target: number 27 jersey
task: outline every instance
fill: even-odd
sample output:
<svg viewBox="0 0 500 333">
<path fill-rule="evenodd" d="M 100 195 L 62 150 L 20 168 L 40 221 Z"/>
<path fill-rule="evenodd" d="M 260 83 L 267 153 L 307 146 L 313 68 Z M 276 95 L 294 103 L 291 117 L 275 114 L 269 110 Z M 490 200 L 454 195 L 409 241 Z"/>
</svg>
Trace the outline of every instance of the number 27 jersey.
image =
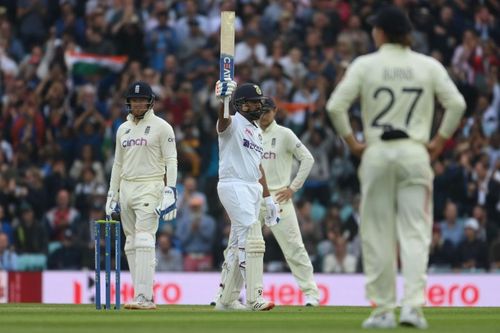
<svg viewBox="0 0 500 333">
<path fill-rule="evenodd" d="M 429 142 L 434 114 L 434 102 L 435 96 L 447 110 L 447 114 L 440 129 L 440 133 L 445 137 L 451 136 L 462 115 L 464 103 L 462 95 L 458 91 L 445 69 L 437 60 L 413 51 L 409 48 L 394 44 L 385 44 L 376 52 L 371 54 L 358 57 L 349 67 L 344 78 L 330 98 L 327 104 L 327 109 L 335 117 L 345 112 L 356 98 L 360 96 L 362 119 L 365 137 L 368 144 L 378 141 L 383 131 L 395 129 L 404 131 L 414 140 L 424 143 Z M 348 134 L 348 124 L 337 124 L 336 127 L 339 131 L 341 136 Z M 341 122 L 349 122 L 345 118 Z"/>
</svg>

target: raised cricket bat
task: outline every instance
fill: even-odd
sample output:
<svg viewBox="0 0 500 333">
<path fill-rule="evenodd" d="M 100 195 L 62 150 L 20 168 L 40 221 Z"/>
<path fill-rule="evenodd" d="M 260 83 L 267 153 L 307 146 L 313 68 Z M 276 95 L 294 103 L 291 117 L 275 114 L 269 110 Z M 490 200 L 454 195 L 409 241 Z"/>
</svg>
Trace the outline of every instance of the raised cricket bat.
<svg viewBox="0 0 500 333">
<path fill-rule="evenodd" d="M 235 13 L 234 11 L 222 11 L 221 13 L 220 48 L 220 78 L 219 78 L 221 82 L 228 78 L 233 79 L 234 77 L 234 55 L 235 33 L 234 29 Z M 224 118 L 229 118 L 229 97 L 224 97 Z"/>
</svg>

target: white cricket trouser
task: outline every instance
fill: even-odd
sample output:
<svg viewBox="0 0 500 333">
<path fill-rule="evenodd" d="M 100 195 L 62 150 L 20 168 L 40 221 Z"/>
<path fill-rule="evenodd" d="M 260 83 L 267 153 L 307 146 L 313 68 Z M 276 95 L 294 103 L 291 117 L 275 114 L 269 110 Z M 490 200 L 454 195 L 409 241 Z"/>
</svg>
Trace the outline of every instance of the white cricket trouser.
<svg viewBox="0 0 500 333">
<path fill-rule="evenodd" d="M 223 290 L 221 298 L 223 302 L 228 302 L 232 295 L 237 295 L 241 287 L 240 276 L 235 273 L 235 267 L 236 261 L 234 257 L 238 254 L 238 261 L 241 274 L 246 279 L 246 286 L 247 302 L 251 303 L 256 301 L 262 294 L 262 282 L 264 243 L 258 217 L 263 188 L 259 183 L 248 183 L 240 181 L 220 181 L 217 187 L 219 198 L 227 213 L 231 222 L 231 228 L 226 263 L 228 272 L 225 276 L 225 290 Z"/>
<path fill-rule="evenodd" d="M 432 188 L 433 176 L 428 153 L 424 145 L 408 139 L 383 141 L 369 146 L 364 152 L 359 170 L 362 195 L 360 211 L 361 221 L 360 231 L 362 243 L 363 264 L 366 277 L 366 297 L 379 308 L 391 310 L 396 306 L 396 271 L 397 249 L 399 245 L 404 283 L 404 293 L 401 305 L 422 306 L 425 302 L 426 273 L 433 220 L 432 215 Z"/>
<path fill-rule="evenodd" d="M 313 269 L 310 259 L 303 243 L 296 214 L 292 200 L 288 200 L 287 202 L 280 204 L 281 213 L 280 214 L 280 222 L 270 228 L 282 251 L 294 277 L 303 293 L 319 301 L 319 295 L 318 288 L 314 280 Z M 261 205 L 259 220 L 264 226 L 264 218 L 266 213 L 266 209 L 265 205 Z M 270 192 L 274 198 L 277 191 Z"/>
<path fill-rule="evenodd" d="M 249 229 L 252 224 L 257 222 L 260 207 L 260 203 L 262 199 L 262 186 L 258 183 L 249 183 L 238 181 L 220 181 L 217 186 L 219 198 L 227 213 L 231 222 L 231 232 L 234 236 L 230 238 L 230 243 L 227 247 L 236 247 L 244 250 Z"/>
<path fill-rule="evenodd" d="M 161 201 L 164 184 L 163 180 L 143 182 L 137 182 L 122 180 L 120 184 L 120 192 L 119 196 L 121 211 L 121 222 L 126 239 L 125 250 L 135 292 L 135 298 L 139 294 L 144 294 L 148 299 L 152 299 L 153 289 L 154 270 L 156 265 L 155 256 L 155 235 L 157 231 L 159 222 L 158 217 L 154 210 Z"/>
</svg>

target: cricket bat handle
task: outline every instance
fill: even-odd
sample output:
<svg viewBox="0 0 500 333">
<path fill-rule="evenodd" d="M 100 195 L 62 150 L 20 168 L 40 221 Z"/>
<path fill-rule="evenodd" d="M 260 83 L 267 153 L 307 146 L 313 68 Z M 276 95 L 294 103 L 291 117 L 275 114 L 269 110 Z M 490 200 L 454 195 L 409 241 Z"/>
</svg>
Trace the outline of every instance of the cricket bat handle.
<svg viewBox="0 0 500 333">
<path fill-rule="evenodd" d="M 227 119 L 229 118 L 229 103 L 230 99 L 229 97 L 225 97 L 223 101 L 224 105 L 224 118 Z"/>
</svg>

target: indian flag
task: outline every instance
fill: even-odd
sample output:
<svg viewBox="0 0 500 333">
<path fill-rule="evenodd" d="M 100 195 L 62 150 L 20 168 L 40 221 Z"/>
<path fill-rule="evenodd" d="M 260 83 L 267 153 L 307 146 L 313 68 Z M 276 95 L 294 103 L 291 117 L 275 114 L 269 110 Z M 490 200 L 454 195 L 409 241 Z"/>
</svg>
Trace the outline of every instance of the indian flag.
<svg viewBox="0 0 500 333">
<path fill-rule="evenodd" d="M 65 54 L 65 60 L 67 67 L 71 70 L 73 74 L 82 75 L 103 74 L 111 71 L 116 73 L 121 71 L 127 62 L 128 56 L 111 56 L 71 51 L 67 51 Z"/>
</svg>

